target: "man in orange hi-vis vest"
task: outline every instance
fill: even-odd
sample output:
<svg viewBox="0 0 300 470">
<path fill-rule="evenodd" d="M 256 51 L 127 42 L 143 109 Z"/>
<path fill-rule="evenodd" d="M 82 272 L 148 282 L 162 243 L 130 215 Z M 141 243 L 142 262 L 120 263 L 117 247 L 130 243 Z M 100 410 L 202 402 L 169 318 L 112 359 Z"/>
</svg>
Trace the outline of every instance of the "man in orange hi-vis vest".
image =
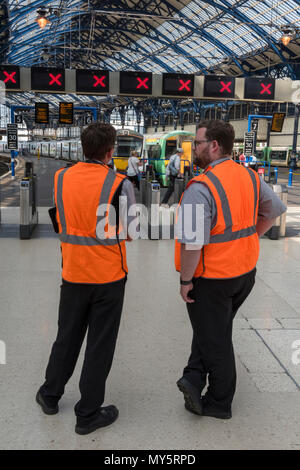
<svg viewBox="0 0 300 470">
<path fill-rule="evenodd" d="M 93 123 L 82 132 L 81 139 L 85 161 L 57 171 L 55 175 L 54 188 L 56 211 L 62 254 L 62 282 L 59 311 L 58 334 L 52 349 L 46 373 L 46 380 L 37 393 L 36 399 L 45 414 L 54 414 L 58 412 L 58 402 L 63 394 L 65 386 L 72 374 L 87 330 L 87 343 L 80 381 L 81 400 L 75 406 L 77 421 L 75 431 L 79 434 L 87 434 L 114 422 L 118 416 L 118 409 L 114 406 L 101 406 L 104 400 L 105 385 L 112 363 L 118 332 L 123 302 L 127 272 L 125 239 L 126 235 L 122 238 L 122 213 L 118 223 L 119 196 L 127 197 L 127 206 L 135 204 L 133 187 L 126 177 L 113 171 L 107 164 L 112 158 L 116 136 L 116 130 L 109 124 Z"/>
<path fill-rule="evenodd" d="M 286 207 L 265 182 L 261 180 L 256 172 L 233 161 L 231 155 L 235 136 L 233 127 L 228 123 L 221 121 L 203 121 L 198 124 L 194 148 L 194 163 L 204 170 L 202 174 L 192 179 L 189 183 L 180 202 L 176 232 L 179 234 L 175 243 L 175 268 L 180 272 L 181 296 L 186 303 L 193 331 L 193 338 L 190 358 L 181 378 L 177 383 L 178 388 L 184 395 L 186 409 L 195 414 L 225 419 L 231 418 L 232 412 L 231 407 L 236 385 L 236 374 L 234 353 L 232 341 L 232 324 L 236 313 L 251 291 L 255 283 L 256 265 L 259 254 L 259 238 L 273 225 L 274 219 L 286 211 Z M 208 387 L 204 396 L 201 394 L 208 382 Z"/>
</svg>

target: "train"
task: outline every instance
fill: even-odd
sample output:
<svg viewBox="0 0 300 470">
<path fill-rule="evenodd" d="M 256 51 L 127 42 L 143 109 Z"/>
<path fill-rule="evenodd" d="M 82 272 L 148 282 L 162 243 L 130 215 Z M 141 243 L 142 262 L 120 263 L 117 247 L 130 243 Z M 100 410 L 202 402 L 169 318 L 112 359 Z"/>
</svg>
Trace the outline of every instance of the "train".
<svg viewBox="0 0 300 470">
<path fill-rule="evenodd" d="M 165 172 L 166 167 L 169 161 L 170 156 L 174 154 L 177 148 L 181 148 L 185 151 L 181 158 L 181 165 L 180 172 L 184 173 L 184 166 L 188 166 L 192 165 L 193 151 L 193 143 L 195 136 L 195 134 L 191 132 L 179 130 L 168 132 L 164 132 L 144 135 L 143 152 L 143 158 L 153 165 L 156 175 L 156 177 L 162 185 L 167 185 L 167 180 Z"/>
<path fill-rule="evenodd" d="M 265 163 L 270 163 L 272 166 L 285 167 L 289 166 L 292 153 L 292 146 L 276 146 L 268 147 L 258 144 L 256 150 L 255 155 L 259 162 Z M 242 153 L 244 148 L 243 143 L 234 143 L 234 155 L 236 158 Z M 300 155 L 300 147 L 297 147 L 296 152 L 297 155 Z"/>
</svg>

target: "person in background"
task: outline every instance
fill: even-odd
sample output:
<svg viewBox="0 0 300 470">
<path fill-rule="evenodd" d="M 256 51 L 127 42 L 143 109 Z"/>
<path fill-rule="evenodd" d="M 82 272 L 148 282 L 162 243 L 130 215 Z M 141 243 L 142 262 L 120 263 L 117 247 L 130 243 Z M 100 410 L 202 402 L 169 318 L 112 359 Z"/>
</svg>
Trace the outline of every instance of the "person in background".
<svg viewBox="0 0 300 470">
<path fill-rule="evenodd" d="M 132 151 L 130 156 L 128 160 L 127 176 L 128 178 L 137 188 L 139 191 L 139 168 L 144 164 L 140 161 L 139 156 L 137 151 Z"/>
<path fill-rule="evenodd" d="M 171 156 L 168 164 L 166 168 L 166 175 L 169 181 L 169 184 L 168 189 L 163 199 L 162 204 L 163 206 L 167 206 L 170 198 L 174 191 L 175 183 L 176 178 L 180 175 L 180 169 L 181 157 L 184 153 L 183 149 L 181 148 L 177 148 L 176 153 Z"/>
</svg>

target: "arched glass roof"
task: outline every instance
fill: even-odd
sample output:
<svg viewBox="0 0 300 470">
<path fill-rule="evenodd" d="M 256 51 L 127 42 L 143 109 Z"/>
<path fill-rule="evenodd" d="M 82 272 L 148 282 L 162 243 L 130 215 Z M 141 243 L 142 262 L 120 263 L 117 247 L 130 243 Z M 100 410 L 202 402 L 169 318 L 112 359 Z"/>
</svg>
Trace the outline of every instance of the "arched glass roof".
<svg viewBox="0 0 300 470">
<path fill-rule="evenodd" d="M 284 70 L 284 74 L 297 79 L 300 59 L 300 0 L 192 0 L 171 0 L 167 1 L 139 0 L 113 0 L 108 3 L 95 0 L 2 0 L 0 11 L 0 59 L 2 63 L 11 63 L 25 66 L 40 65 L 59 65 L 68 68 L 107 68 L 111 70 L 133 69 L 157 72 L 176 71 L 199 73 L 221 73 L 244 76 L 269 72 L 273 70 Z M 36 21 L 37 12 L 43 6 L 51 23 L 41 30 Z M 287 48 L 281 44 L 282 29 L 292 28 L 293 37 Z"/>
</svg>

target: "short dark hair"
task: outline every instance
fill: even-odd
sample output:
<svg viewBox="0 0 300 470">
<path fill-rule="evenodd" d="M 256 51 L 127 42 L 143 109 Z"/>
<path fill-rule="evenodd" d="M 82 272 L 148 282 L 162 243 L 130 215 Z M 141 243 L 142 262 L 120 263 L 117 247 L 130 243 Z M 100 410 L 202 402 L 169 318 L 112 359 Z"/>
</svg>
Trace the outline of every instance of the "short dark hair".
<svg viewBox="0 0 300 470">
<path fill-rule="evenodd" d="M 81 137 L 81 141 L 82 145 L 83 153 L 86 159 L 97 160 L 101 160 L 105 157 L 106 153 L 110 151 L 114 146 L 116 139 L 116 131 L 113 126 L 109 124 L 99 123 L 93 123 L 83 130 Z"/>
<path fill-rule="evenodd" d="M 228 122 L 223 121 L 219 120 L 205 120 L 199 122 L 197 126 L 197 130 L 200 128 L 206 128 L 206 135 L 207 139 L 211 141 L 216 140 L 222 149 L 224 155 L 231 154 L 232 152 L 235 136 L 234 127 Z"/>
</svg>

